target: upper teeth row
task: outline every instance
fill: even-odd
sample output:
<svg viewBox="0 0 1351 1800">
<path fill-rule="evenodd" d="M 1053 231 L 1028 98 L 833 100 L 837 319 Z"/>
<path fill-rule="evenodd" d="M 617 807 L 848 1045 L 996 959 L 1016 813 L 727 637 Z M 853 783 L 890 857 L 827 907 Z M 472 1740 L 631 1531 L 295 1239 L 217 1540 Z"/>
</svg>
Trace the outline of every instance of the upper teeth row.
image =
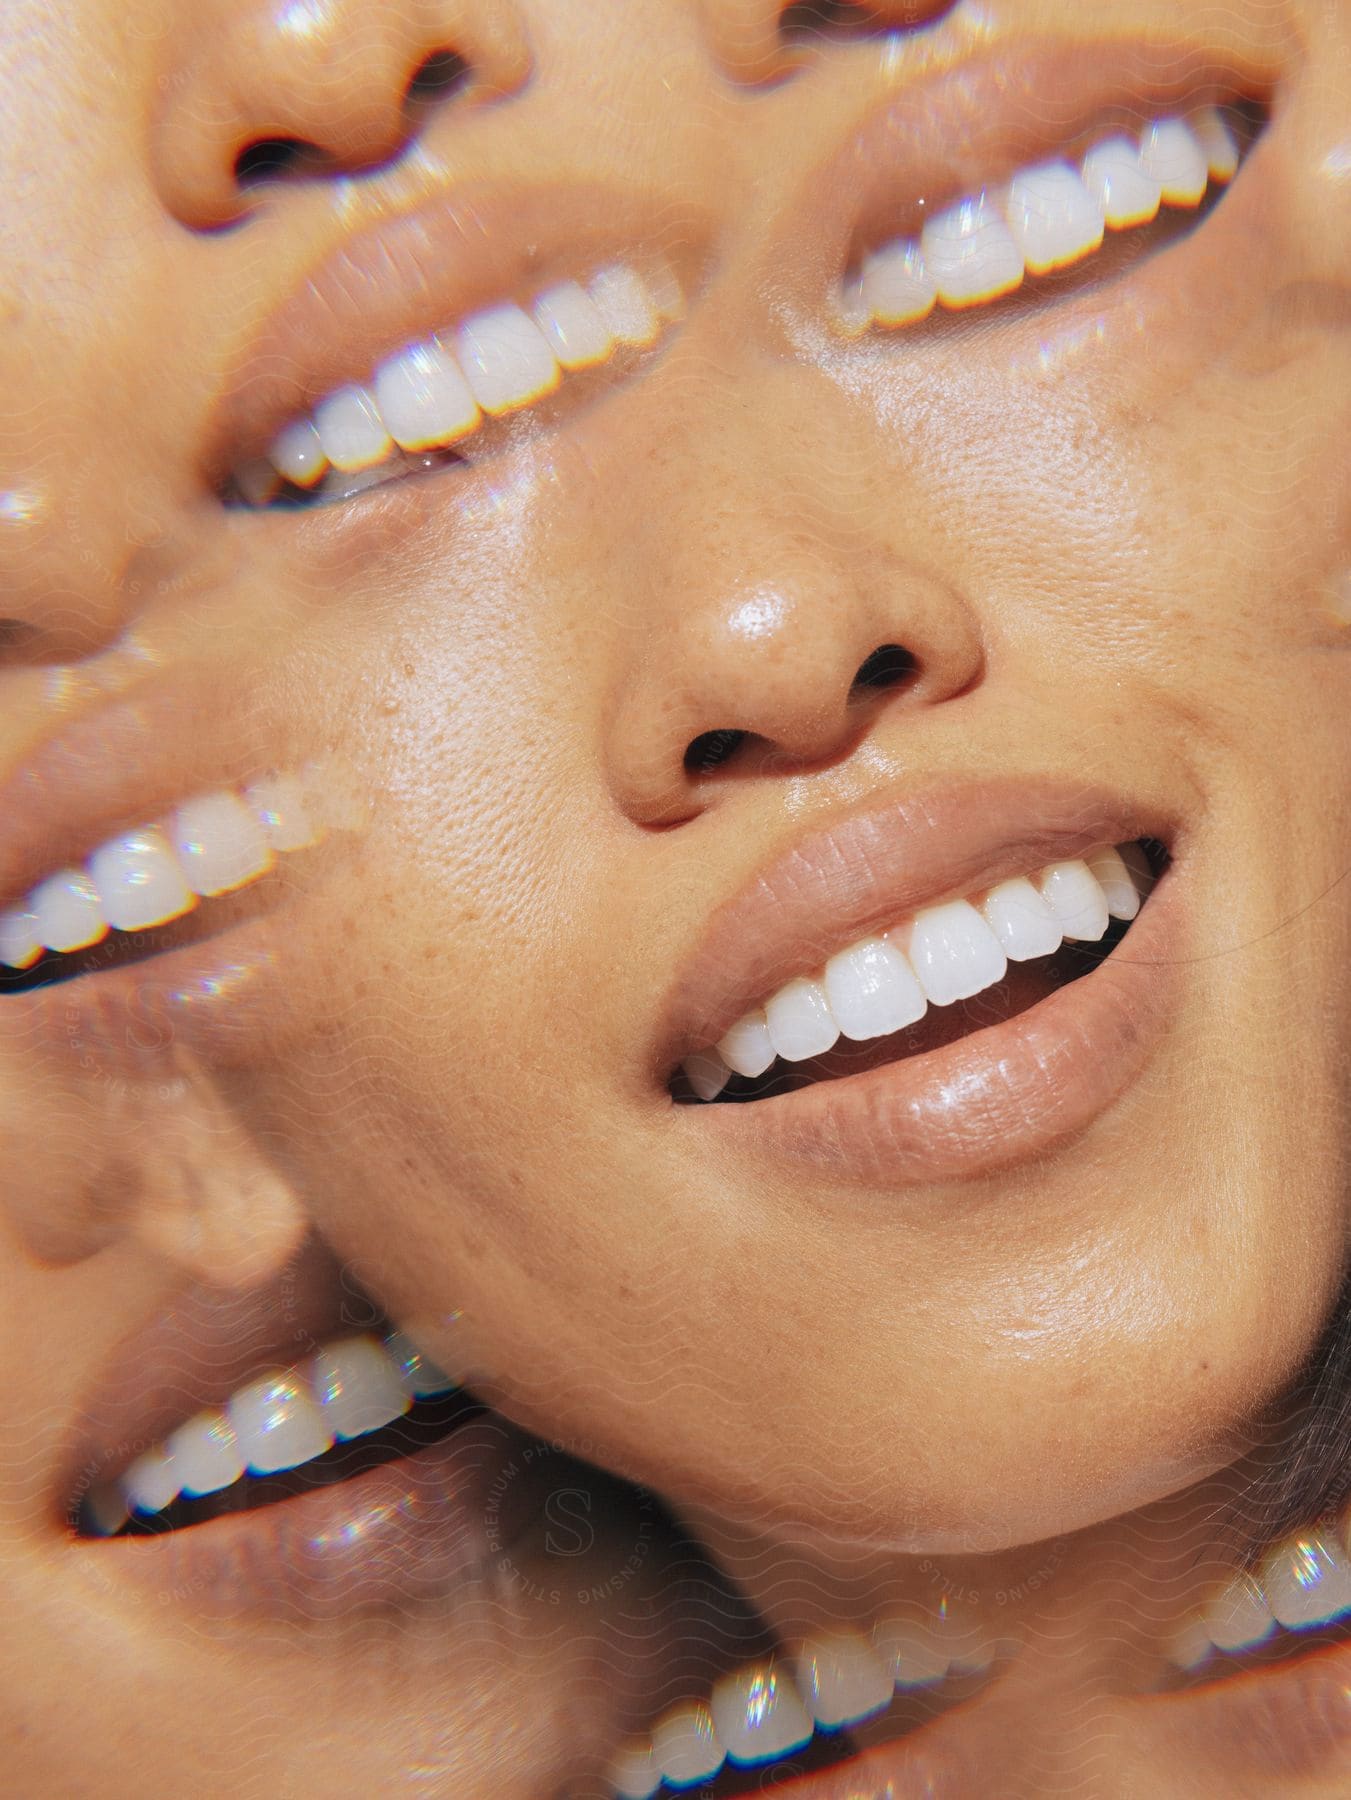
<svg viewBox="0 0 1351 1800">
<path fill-rule="evenodd" d="M 38 960 L 44 949 L 71 953 L 99 942 L 109 930 L 136 931 L 162 925 L 190 912 L 200 898 L 221 895 L 259 879 L 273 867 L 277 854 L 318 845 L 331 830 L 356 829 L 364 822 L 364 807 L 345 768 L 330 764 L 265 778 L 242 790 L 223 789 L 188 800 L 168 819 L 114 837 L 90 854 L 84 867 L 69 867 L 42 880 L 19 906 L 0 913 L 0 963 L 23 970 Z"/>
<path fill-rule="evenodd" d="M 624 263 L 613 263 L 597 272 L 586 287 L 569 280 L 542 290 L 527 310 L 513 303 L 498 304 L 469 316 L 457 329 L 421 340 L 392 355 L 378 367 L 370 385 L 346 385 L 320 401 L 312 417 L 294 420 L 275 438 L 266 466 L 253 466 L 241 483 L 251 498 L 265 498 L 281 479 L 312 488 L 332 469 L 345 473 L 370 470 L 405 452 L 421 452 L 454 443 L 480 428 L 484 416 L 508 413 L 542 399 L 559 385 L 562 373 L 603 364 L 619 346 L 647 347 L 656 341 L 668 321 L 679 318 L 683 304 L 679 285 L 669 268 L 652 268 L 645 277 Z"/>
<path fill-rule="evenodd" d="M 685 1700 L 665 1710 L 648 1735 L 627 1745 L 612 1761 L 606 1775 L 612 1790 L 624 1800 L 646 1800 L 664 1782 L 680 1788 L 711 1779 L 728 1759 L 739 1765 L 764 1763 L 790 1754 L 807 1744 L 817 1726 L 831 1731 L 871 1716 L 889 1705 L 895 1691 L 940 1682 L 951 1670 L 972 1673 L 988 1669 L 999 1647 L 973 1618 L 958 1618 L 945 1601 L 937 1613 L 919 1609 L 878 1622 L 870 1640 L 858 1632 L 838 1628 L 806 1642 L 792 1660 L 759 1660 L 735 1669 L 716 1683 L 707 1699 Z"/>
<path fill-rule="evenodd" d="M 1233 132 L 1217 109 L 1208 105 L 1183 118 L 1168 115 L 1148 124 L 1137 140 L 1119 132 L 1092 146 L 1077 168 L 1060 158 L 1020 169 L 1006 185 L 964 198 L 927 220 L 918 239 L 900 237 L 870 254 L 843 288 L 842 321 L 848 330 L 862 330 L 871 322 L 895 327 L 923 320 L 939 301 L 951 309 L 983 304 L 1018 288 L 1026 273 L 1040 275 L 1076 262 L 1102 246 L 1106 227 L 1118 230 L 1152 222 L 1162 204 L 1196 206 L 1212 180 L 1227 182 L 1237 171 L 1241 153 Z"/>
<path fill-rule="evenodd" d="M 180 1496 L 198 1497 L 229 1487 L 247 1472 L 263 1476 L 296 1467 L 325 1453 L 335 1442 L 351 1440 L 382 1427 L 407 1412 L 415 1400 L 451 1391 L 457 1385 L 403 1334 L 395 1332 L 382 1340 L 368 1334 L 327 1342 L 303 1367 L 270 1372 L 236 1390 L 223 1408 L 202 1411 L 132 1463 L 115 1482 L 91 1490 L 88 1503 L 94 1524 L 107 1535 L 116 1532 L 132 1512 L 160 1512 Z"/>
<path fill-rule="evenodd" d="M 951 1672 L 973 1674 L 986 1670 L 1001 1653 L 1001 1643 L 986 1624 L 945 1596 L 937 1610 L 917 1607 L 878 1620 L 869 1635 L 838 1628 L 806 1641 L 791 1659 L 752 1662 L 721 1678 L 706 1699 L 686 1699 L 667 1709 L 648 1734 L 623 1748 L 608 1768 L 609 1786 L 623 1800 L 646 1800 L 664 1783 L 680 1788 L 711 1779 L 728 1759 L 737 1764 L 763 1763 L 792 1753 L 807 1744 L 816 1727 L 832 1731 L 868 1718 L 892 1703 L 893 1693 L 940 1682 Z M 1291 1534 L 1267 1552 L 1257 1570 L 1229 1576 L 1175 1636 L 1168 1655 L 1181 1668 L 1194 1669 L 1218 1650 L 1231 1655 L 1260 1645 L 1280 1627 L 1293 1632 L 1321 1627 L 1351 1612 L 1351 1558 L 1347 1548 L 1350 1511 L 1337 1523 Z"/>
<path fill-rule="evenodd" d="M 859 1041 L 890 1034 L 920 1020 L 930 1004 L 945 1005 L 973 996 L 1004 978 L 1008 963 L 1054 954 L 1064 939 L 1096 941 L 1105 934 L 1110 918 L 1134 919 L 1151 874 L 1139 844 L 1095 848 L 1086 858 L 1053 863 L 1034 876 L 1009 879 L 973 899 L 958 899 L 923 909 L 894 929 L 865 937 L 832 957 L 820 974 L 792 979 L 760 1007 L 741 1018 L 714 1047 L 687 1056 L 682 1066 L 698 1097 L 713 1100 L 734 1072 L 750 1078 L 764 1073 L 776 1057 L 798 1062 L 828 1051 L 842 1035 Z"/>
</svg>

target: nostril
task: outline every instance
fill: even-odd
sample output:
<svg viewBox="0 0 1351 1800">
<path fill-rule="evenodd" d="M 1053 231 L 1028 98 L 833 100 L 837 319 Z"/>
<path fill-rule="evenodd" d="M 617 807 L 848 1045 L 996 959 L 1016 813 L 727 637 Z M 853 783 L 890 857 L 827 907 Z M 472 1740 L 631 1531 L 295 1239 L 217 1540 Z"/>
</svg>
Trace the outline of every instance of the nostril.
<svg viewBox="0 0 1351 1800">
<path fill-rule="evenodd" d="M 687 774 L 701 774 L 709 772 L 732 757 L 748 735 L 743 731 L 734 729 L 719 729 L 703 733 L 692 740 L 686 751 L 684 761 Z"/>
<path fill-rule="evenodd" d="M 257 187 L 296 172 L 303 162 L 309 163 L 322 155 L 314 147 L 298 139 L 274 137 L 257 140 L 244 147 L 236 157 L 234 167 L 235 182 L 240 189 Z"/>
<path fill-rule="evenodd" d="M 470 64 L 454 51 L 438 51 L 428 56 L 413 74 L 409 82 L 405 98 L 405 107 L 413 107 L 447 98 L 454 91 L 465 85 L 471 73 Z"/>
<path fill-rule="evenodd" d="M 789 0 L 780 13 L 779 34 L 781 42 L 788 45 L 809 45 L 815 40 L 838 36 L 855 37 L 918 31 L 933 24 L 955 8 L 956 0 Z"/>
<path fill-rule="evenodd" d="M 879 647 L 867 657 L 855 675 L 853 686 L 855 691 L 860 689 L 885 690 L 900 685 L 918 672 L 918 663 L 912 654 L 899 645 L 889 644 Z"/>
</svg>

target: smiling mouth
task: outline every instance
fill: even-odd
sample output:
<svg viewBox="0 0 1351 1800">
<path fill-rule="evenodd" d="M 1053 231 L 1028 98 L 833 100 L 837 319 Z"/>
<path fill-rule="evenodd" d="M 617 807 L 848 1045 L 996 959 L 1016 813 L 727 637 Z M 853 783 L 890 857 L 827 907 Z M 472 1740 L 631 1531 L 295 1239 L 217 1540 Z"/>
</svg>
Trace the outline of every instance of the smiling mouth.
<svg viewBox="0 0 1351 1800">
<path fill-rule="evenodd" d="M 249 1511 L 348 1480 L 445 1440 L 459 1426 L 484 1411 L 404 1335 L 392 1329 L 379 1337 L 370 1332 L 330 1340 L 301 1365 L 266 1371 L 241 1384 L 222 1405 L 199 1412 L 116 1471 L 91 1482 L 73 1507 L 72 1526 L 79 1537 L 149 1536 L 205 1523 L 226 1514 Z"/>
<path fill-rule="evenodd" d="M 685 300 L 678 277 L 666 261 L 648 258 L 642 270 L 630 262 L 609 262 L 585 284 L 573 278 L 536 286 L 523 306 L 510 297 L 477 311 L 458 325 L 412 343 L 384 360 L 367 380 L 348 383 L 324 396 L 311 411 L 286 423 L 264 456 L 237 467 L 226 490 L 229 498 L 253 506 L 343 499 L 383 482 L 457 463 L 483 461 L 519 435 L 501 422 L 520 413 L 551 415 L 543 408 L 566 382 L 569 403 L 577 398 L 576 376 L 603 370 L 606 381 L 628 375 L 640 353 L 649 352 L 684 315 Z"/>
<path fill-rule="evenodd" d="M 848 336 L 879 326 L 888 329 L 917 325 L 935 313 L 980 309 L 1025 289 L 1029 301 L 1087 280 L 1100 280 L 1199 221 L 1236 175 L 1269 120 L 1269 107 L 1254 99 L 1165 111 L 1143 123 L 1123 108 L 1107 115 L 1056 156 L 1038 159 L 980 187 L 934 206 L 922 199 L 904 213 L 896 235 L 883 237 L 875 231 L 832 298 L 837 325 Z"/>
<path fill-rule="evenodd" d="M 1055 863 L 965 897 L 922 909 L 889 930 L 861 938 L 813 973 L 793 978 L 738 1021 L 717 1043 L 686 1057 L 668 1085 L 677 1105 L 742 1104 L 779 1098 L 825 1082 L 839 1082 L 883 1066 L 919 1057 L 1021 1015 L 1101 966 L 1121 944 L 1171 858 L 1163 842 L 1149 837 Z"/>
<path fill-rule="evenodd" d="M 0 997 L 136 962 L 216 935 L 275 898 L 274 875 L 297 854 L 316 850 L 333 834 L 359 831 L 366 822 L 366 806 L 349 768 L 333 760 L 261 779 L 242 788 L 221 788 L 192 797 L 167 817 L 110 838 L 79 864 L 51 873 L 0 915 Z"/>
</svg>

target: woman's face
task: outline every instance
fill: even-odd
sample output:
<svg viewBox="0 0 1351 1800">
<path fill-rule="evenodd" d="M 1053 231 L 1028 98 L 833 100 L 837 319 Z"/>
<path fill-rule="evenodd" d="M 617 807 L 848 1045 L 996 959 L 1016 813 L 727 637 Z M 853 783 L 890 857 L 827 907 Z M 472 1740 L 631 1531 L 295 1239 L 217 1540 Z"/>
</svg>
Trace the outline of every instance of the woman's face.
<svg viewBox="0 0 1351 1800">
<path fill-rule="evenodd" d="M 126 1235 L 209 1283 L 274 1279 L 304 1213 L 386 1307 L 511 1418 L 696 1507 L 802 1538 L 975 1551 L 1028 1542 L 1137 1508 L 1229 1462 L 1326 1317 L 1344 1256 L 1351 661 L 1347 609 L 1348 26 L 1326 6 L 1198 5 L 1029 3 L 786 17 L 763 3 L 335 5 L 78 7 L 78 47 L 44 8 L 13 31 L 2 376 L 26 401 L 4 438 L 7 657 L 0 885 L 16 897 L 105 841 L 196 799 L 300 768 L 333 831 L 259 881 L 142 940 L 158 957 L 7 996 L 0 1018 L 22 1239 L 73 1284 Z M 888 929 L 919 959 L 920 914 L 1110 845 L 1145 839 L 1161 879 L 1106 962 L 1032 960 L 851 1064 L 846 1048 L 737 1105 L 699 1103 L 678 1066 L 793 982 Z M 1120 232 L 1076 273 L 897 329 L 845 324 L 859 261 L 967 193 L 1201 101 L 1248 102 L 1246 162 L 1218 208 Z M 410 341 L 474 331 L 499 406 L 453 457 L 312 508 L 269 499 L 257 463 L 275 434 Z M 599 366 L 541 375 L 494 309 L 620 264 L 661 302 Z M 106 1108 L 132 1165 L 166 1138 L 230 1173 L 189 1230 L 166 1175 L 114 1206 L 51 1119 Z M 241 151 L 276 138 L 312 147 L 289 157 Z"/>
</svg>

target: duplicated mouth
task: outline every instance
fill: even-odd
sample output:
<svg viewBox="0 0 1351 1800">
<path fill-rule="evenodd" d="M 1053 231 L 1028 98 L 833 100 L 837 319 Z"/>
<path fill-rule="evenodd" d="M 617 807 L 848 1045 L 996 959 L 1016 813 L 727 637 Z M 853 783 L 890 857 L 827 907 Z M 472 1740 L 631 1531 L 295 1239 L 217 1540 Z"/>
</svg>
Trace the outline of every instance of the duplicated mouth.
<svg viewBox="0 0 1351 1800">
<path fill-rule="evenodd" d="M 683 292 L 668 263 L 653 261 L 644 273 L 624 262 L 607 263 L 584 286 L 574 280 L 556 282 L 534 295 L 525 308 L 510 299 L 475 312 L 459 325 L 409 345 L 379 364 L 370 382 L 345 385 L 320 401 L 311 415 L 293 420 L 276 437 L 266 458 L 246 464 L 233 477 L 240 496 L 255 506 L 277 499 L 340 498 L 403 474 L 436 466 L 452 445 L 457 460 L 474 460 L 469 440 L 482 438 L 490 421 L 532 406 L 555 392 L 565 375 L 599 368 L 623 351 L 649 350 L 684 312 Z"/>
<path fill-rule="evenodd" d="M 104 1537 L 173 1530 L 265 1504 L 363 1472 L 410 1450 L 441 1440 L 476 1407 L 457 1394 L 456 1384 L 403 1334 L 393 1330 L 382 1338 L 368 1332 L 327 1341 L 301 1366 L 268 1371 L 238 1387 L 222 1407 L 201 1411 L 121 1469 L 90 1484 L 73 1511 L 78 1535 Z"/>
<path fill-rule="evenodd" d="M 1101 252 L 1108 235 L 1152 225 L 1162 208 L 1199 209 L 1212 185 L 1230 183 L 1265 121 L 1265 109 L 1246 101 L 1222 109 L 1211 104 L 1154 118 L 1139 133 L 1100 128 L 1082 149 L 1017 170 L 1007 182 L 979 189 L 925 218 L 918 231 L 896 237 L 868 251 L 846 279 L 836 299 L 839 325 L 852 336 L 874 325 L 892 328 L 919 323 L 939 306 L 956 311 L 986 305 L 1017 290 L 1026 279 L 1062 272 Z"/>
<path fill-rule="evenodd" d="M 670 1088 L 677 1103 L 752 1102 L 919 1054 L 1025 1011 L 1057 988 L 1090 972 L 1121 942 L 1169 857 L 1164 845 L 1150 838 L 1116 847 L 1108 845 L 964 898 L 921 909 L 892 929 L 860 939 L 831 958 L 819 972 L 794 978 L 737 1022 L 717 1043 L 685 1058 Z"/>
<path fill-rule="evenodd" d="M 867 1632 L 835 1626 L 789 1650 L 755 1659 L 725 1673 L 705 1695 L 688 1697 L 663 1710 L 648 1732 L 625 1743 L 610 1762 L 606 1777 L 616 1800 L 641 1800 L 711 1782 L 716 1794 L 759 1793 L 805 1774 L 803 1751 L 817 1770 L 847 1766 L 860 1740 L 879 1746 L 903 1738 L 959 1699 L 969 1698 L 1019 1647 L 971 1605 L 945 1592 L 931 1603 L 917 1601 L 882 1614 Z M 1215 1587 L 1162 1646 L 1170 1689 L 1287 1661 L 1329 1644 L 1346 1643 L 1351 1614 L 1351 1508 L 1338 1518 L 1288 1534 L 1266 1552 L 1255 1569 L 1234 1570 Z"/>
<path fill-rule="evenodd" d="M 320 846 L 332 832 L 359 830 L 366 821 L 366 807 L 349 770 L 336 761 L 262 779 L 240 790 L 221 789 L 186 800 L 171 817 L 116 836 L 93 851 L 82 866 L 56 871 L 39 882 L 18 905 L 0 913 L 0 995 L 79 975 L 92 965 L 85 953 L 111 939 L 96 961 L 99 968 L 162 948 L 159 938 L 137 937 L 185 918 L 205 899 L 216 899 L 258 883 L 275 868 L 278 857 Z"/>
</svg>

